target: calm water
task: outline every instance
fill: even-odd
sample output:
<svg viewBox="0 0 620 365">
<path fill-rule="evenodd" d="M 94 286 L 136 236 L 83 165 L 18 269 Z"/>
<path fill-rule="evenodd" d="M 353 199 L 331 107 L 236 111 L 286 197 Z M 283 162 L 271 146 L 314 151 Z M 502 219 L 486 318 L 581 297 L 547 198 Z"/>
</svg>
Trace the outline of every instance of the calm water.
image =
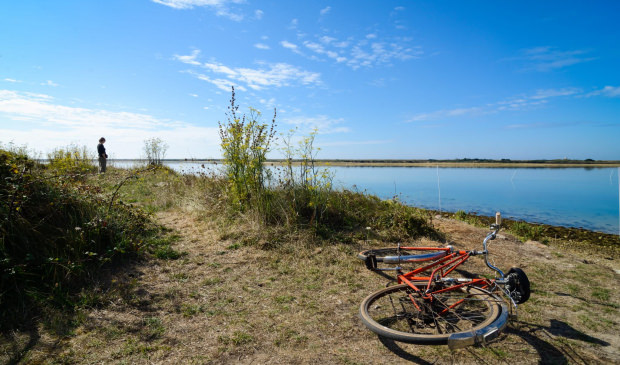
<svg viewBox="0 0 620 365">
<path fill-rule="evenodd" d="M 493 216 L 495 211 L 501 211 L 503 216 L 534 222 L 563 226 L 580 227 L 603 232 L 618 234 L 619 226 L 618 168 L 439 168 L 405 167 L 329 167 L 335 174 L 334 182 L 336 186 L 370 193 L 383 198 L 398 196 L 401 201 L 414 206 L 438 210 L 454 212 L 460 210 Z M 176 170 L 191 173 L 202 170 L 198 162 L 172 162 L 167 165 Z M 132 166 L 127 164 L 115 163 L 119 167 Z"/>
</svg>

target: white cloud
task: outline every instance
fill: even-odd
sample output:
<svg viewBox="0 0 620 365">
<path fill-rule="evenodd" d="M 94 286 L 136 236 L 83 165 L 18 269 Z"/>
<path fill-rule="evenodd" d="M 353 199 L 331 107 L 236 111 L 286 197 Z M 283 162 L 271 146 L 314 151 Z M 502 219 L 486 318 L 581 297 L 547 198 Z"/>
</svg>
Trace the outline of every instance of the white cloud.
<svg viewBox="0 0 620 365">
<path fill-rule="evenodd" d="M 191 93 L 187 95 L 194 97 L 195 98 L 200 97 L 198 96 L 200 95 Z"/>
<path fill-rule="evenodd" d="M 338 63 L 344 63 L 355 70 L 364 67 L 373 67 L 381 65 L 391 65 L 394 60 L 398 60 L 403 61 L 420 57 L 423 53 L 419 47 L 408 46 L 412 39 L 399 38 L 395 38 L 384 41 L 371 41 L 377 38 L 376 33 L 365 35 L 363 40 L 356 41 L 350 37 L 343 41 L 328 35 L 316 36 L 317 42 L 307 40 L 302 43 L 305 47 L 317 54 L 308 56 L 301 52 L 298 46 L 287 41 L 282 41 L 281 45 L 286 48 L 291 49 L 293 52 L 314 60 L 324 61 L 316 55 L 323 55 L 334 60 Z M 353 42 L 354 46 L 349 49 L 347 49 Z"/>
<path fill-rule="evenodd" d="M 46 86 L 50 86 L 55 87 L 59 86 L 56 82 L 55 84 L 52 80 L 48 80 L 42 83 L 41 84 L 41 85 Z"/>
<path fill-rule="evenodd" d="M 269 46 L 263 43 L 256 43 L 254 46 L 255 48 L 263 50 L 269 50 L 270 48 Z"/>
<path fill-rule="evenodd" d="M 322 16 L 328 14 L 330 12 L 331 8 L 332 7 L 328 6 L 320 10 L 320 15 Z"/>
<path fill-rule="evenodd" d="M 152 0 L 153 2 L 176 9 L 191 9 L 195 7 L 203 7 L 212 8 L 215 12 L 217 16 L 222 16 L 230 19 L 234 21 L 240 21 L 243 19 L 243 15 L 234 12 L 228 7 L 232 4 L 239 4 L 245 2 L 244 0 Z"/>
<path fill-rule="evenodd" d="M 555 47 L 547 46 L 541 46 L 522 50 L 520 56 L 509 59 L 512 60 L 525 61 L 526 65 L 522 70 L 529 71 L 534 71 L 545 72 L 563 68 L 574 65 L 591 61 L 597 59 L 594 57 L 587 57 L 588 50 L 571 50 L 567 51 L 561 50 Z"/>
<path fill-rule="evenodd" d="M 535 95 L 530 96 L 530 99 L 544 99 L 552 97 L 564 96 L 568 96 L 578 94 L 582 91 L 577 88 L 564 88 L 562 89 L 551 89 L 537 90 Z"/>
<path fill-rule="evenodd" d="M 267 64 L 261 63 L 261 68 L 242 68 L 244 67 L 233 68 L 214 62 L 199 63 L 194 56 L 175 56 L 176 60 L 195 66 L 199 66 L 212 72 L 217 75 L 222 75 L 226 78 L 212 78 L 209 76 L 190 71 L 191 74 L 200 79 L 213 84 L 223 90 L 230 90 L 230 86 L 235 85 L 244 86 L 256 90 L 261 90 L 270 87 L 280 87 L 289 86 L 294 84 L 311 85 L 321 85 L 320 74 L 303 70 L 297 67 L 284 63 Z"/>
<path fill-rule="evenodd" d="M 581 89 L 575 88 L 564 88 L 560 89 L 543 89 L 537 90 L 533 95 L 518 96 L 512 97 L 496 102 L 480 106 L 449 109 L 417 114 L 407 120 L 407 122 L 416 122 L 438 120 L 454 117 L 469 115 L 479 115 L 490 114 L 505 111 L 515 111 L 531 109 L 548 103 L 549 99 L 568 96 L 579 97 L 582 93 Z"/>
<path fill-rule="evenodd" d="M 346 133 L 351 131 L 350 128 L 343 126 L 338 126 L 344 122 L 343 118 L 334 119 L 324 115 L 319 115 L 315 117 L 306 117 L 302 116 L 286 118 L 283 119 L 284 123 L 294 125 L 299 128 L 301 133 L 306 134 L 316 129 L 320 134 Z"/>
<path fill-rule="evenodd" d="M 259 10 L 255 10 L 255 18 L 259 20 L 263 18 L 264 12 L 262 10 L 258 9 Z"/>
<path fill-rule="evenodd" d="M 601 95 L 609 97 L 620 97 L 620 86 L 616 87 L 612 86 L 605 86 L 603 89 L 597 90 L 587 94 L 586 97 L 596 96 Z"/>
<path fill-rule="evenodd" d="M 297 45 L 287 41 L 281 41 L 280 43 L 282 47 L 289 49 L 295 53 L 300 54 L 302 54 L 300 50 L 299 52 L 299 48 Z"/>
<path fill-rule="evenodd" d="M 22 82 L 22 81 L 10 78 L 7 78 L 3 79 L 3 81 L 13 83 L 18 83 Z"/>
<path fill-rule="evenodd" d="M 4 143 L 13 142 L 19 145 L 29 145 L 40 152 L 44 152 L 73 143 L 94 147 L 99 137 L 105 136 L 108 141 L 106 145 L 110 154 L 117 158 L 139 158 L 144 139 L 151 137 L 160 137 L 170 144 L 169 157 L 212 157 L 219 156 L 219 144 L 217 127 L 201 127 L 182 122 L 162 119 L 146 114 L 73 107 L 55 103 L 52 96 L 8 90 L 0 90 L 0 114 L 6 122 L 0 122 L 0 141 Z"/>
<path fill-rule="evenodd" d="M 197 58 L 200 52 L 199 50 L 195 50 L 189 55 L 184 56 L 174 55 L 175 59 L 180 61 L 184 63 L 199 66 L 201 62 L 196 61 Z"/>
<path fill-rule="evenodd" d="M 288 28 L 291 29 L 296 29 L 298 25 L 298 21 L 299 22 L 297 18 L 293 18 L 289 24 Z"/>
</svg>

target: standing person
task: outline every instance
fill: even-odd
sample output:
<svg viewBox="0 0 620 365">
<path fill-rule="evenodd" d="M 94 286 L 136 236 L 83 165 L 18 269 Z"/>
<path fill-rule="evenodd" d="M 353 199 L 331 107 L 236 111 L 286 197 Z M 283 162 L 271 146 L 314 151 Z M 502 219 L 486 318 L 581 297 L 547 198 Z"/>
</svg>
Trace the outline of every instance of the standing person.
<svg viewBox="0 0 620 365">
<path fill-rule="evenodd" d="M 106 172 L 106 168 L 107 160 L 108 156 L 105 149 L 104 144 L 106 141 L 104 137 L 99 138 L 99 144 L 97 145 L 98 157 L 99 165 L 100 169 L 99 170 L 100 173 L 104 173 Z"/>
</svg>

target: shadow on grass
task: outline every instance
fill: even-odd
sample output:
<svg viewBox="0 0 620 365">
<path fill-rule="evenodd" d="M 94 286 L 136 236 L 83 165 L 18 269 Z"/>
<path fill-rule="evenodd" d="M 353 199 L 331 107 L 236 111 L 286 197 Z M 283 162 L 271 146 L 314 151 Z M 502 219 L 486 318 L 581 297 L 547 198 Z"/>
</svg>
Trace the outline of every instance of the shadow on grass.
<svg viewBox="0 0 620 365">
<path fill-rule="evenodd" d="M 393 353 L 399 357 L 403 359 L 417 364 L 424 365 L 431 365 L 432 363 L 425 360 L 421 358 L 406 351 L 401 347 L 394 340 L 379 336 L 378 337 L 379 341 L 389 350 Z"/>
<path fill-rule="evenodd" d="M 42 307 L 32 310 L 29 316 L 22 321 L 19 326 L 6 329 L 0 332 L 0 364 L 18 364 L 24 361 L 28 362 L 28 355 L 30 351 L 36 348 L 51 358 L 57 358 L 65 349 L 67 342 L 62 340 L 74 335 L 76 329 L 83 324 L 87 327 L 92 326 L 85 312 L 94 308 L 104 308 L 111 303 L 111 299 L 118 298 L 122 300 L 124 304 L 146 313 L 153 312 L 152 303 L 144 289 L 138 287 L 138 279 L 142 274 L 137 267 L 142 259 L 127 259 L 107 267 L 100 272 L 97 280 L 83 287 L 82 292 L 73 295 L 74 307 Z M 44 328 L 46 340 L 42 340 L 42 335 L 38 328 Z"/>
<path fill-rule="evenodd" d="M 561 342 L 561 338 L 568 339 L 577 340 L 601 346 L 609 346 L 612 344 L 597 338 L 593 337 L 573 328 L 567 323 L 551 318 L 549 327 L 516 321 L 506 331 L 506 333 L 515 335 L 520 337 L 533 347 L 534 347 L 539 354 L 541 363 L 589 363 L 589 359 L 585 359 L 570 346 L 562 346 L 556 347 L 547 340 L 555 340 L 554 336 L 558 338 Z"/>
<path fill-rule="evenodd" d="M 508 335 L 513 335 L 519 337 L 534 349 L 537 353 L 539 358 L 538 361 L 544 364 L 551 363 L 555 364 L 574 363 L 588 363 L 589 359 L 584 358 L 570 346 L 555 345 L 552 342 L 556 337 L 577 340 L 601 346 L 609 346 L 612 344 L 586 334 L 576 329 L 564 322 L 552 319 L 548 327 L 536 325 L 528 323 L 515 321 L 512 326 L 508 327 L 505 332 Z M 408 352 L 400 346 L 393 340 L 384 337 L 378 336 L 378 338 L 383 345 L 397 356 L 405 360 L 418 364 L 426 365 L 432 363 L 418 356 L 412 354 Z M 470 350 L 469 354 L 474 357 L 476 362 L 480 362 L 485 363 L 484 359 L 480 358 L 476 353 Z M 506 336 L 502 336 L 502 340 L 506 340 Z M 446 346 L 446 353 L 449 351 Z M 511 347 L 510 344 L 505 347 Z"/>
</svg>

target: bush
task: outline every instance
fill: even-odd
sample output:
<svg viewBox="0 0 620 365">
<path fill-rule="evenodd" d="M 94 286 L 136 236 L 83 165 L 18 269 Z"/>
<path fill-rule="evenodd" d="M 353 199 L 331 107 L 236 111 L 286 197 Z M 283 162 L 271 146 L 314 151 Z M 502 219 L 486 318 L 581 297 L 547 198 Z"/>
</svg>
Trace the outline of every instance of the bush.
<svg viewBox="0 0 620 365">
<path fill-rule="evenodd" d="M 268 203 L 265 199 L 265 189 L 266 171 L 263 166 L 275 135 L 275 122 L 276 114 L 274 109 L 274 116 L 270 125 L 259 123 L 261 113 L 257 110 L 250 108 L 249 118 L 244 113 L 240 118 L 237 114 L 239 106 L 235 104 L 235 93 L 233 87 L 232 91 L 231 104 L 228 108 L 228 121 L 224 124 L 218 122 L 226 173 L 229 183 L 231 202 L 233 207 L 242 210 L 254 207 L 264 212 Z"/>
<path fill-rule="evenodd" d="M 60 175 L 65 175 L 70 176 L 74 179 L 78 179 L 82 178 L 84 174 L 93 173 L 97 173 L 97 168 L 94 163 L 95 156 L 94 152 L 89 152 L 89 149 L 85 146 L 80 147 L 76 145 L 70 145 L 64 148 L 60 148 L 56 149 L 50 153 L 48 153 L 49 167 L 54 170 Z"/>
<path fill-rule="evenodd" d="M 157 165 L 161 166 L 166 154 L 169 145 L 159 138 L 151 138 L 144 140 L 144 144 L 143 149 L 146 158 L 149 165 Z"/>
<path fill-rule="evenodd" d="M 104 264 L 124 255 L 133 254 L 141 250 L 147 237 L 155 232 L 146 215 L 140 211 L 119 204 L 113 205 L 99 197 L 95 188 L 82 184 L 70 184 L 62 177 L 44 175 L 35 162 L 23 156 L 0 150 L 0 294 L 0 328 L 20 323 L 34 309 L 49 304 L 70 305 L 70 294 L 78 288 Z"/>
<path fill-rule="evenodd" d="M 510 227 L 510 231 L 516 235 L 526 240 L 540 240 L 543 236 L 544 230 L 544 226 L 535 225 L 524 222 L 514 222 Z"/>
</svg>

